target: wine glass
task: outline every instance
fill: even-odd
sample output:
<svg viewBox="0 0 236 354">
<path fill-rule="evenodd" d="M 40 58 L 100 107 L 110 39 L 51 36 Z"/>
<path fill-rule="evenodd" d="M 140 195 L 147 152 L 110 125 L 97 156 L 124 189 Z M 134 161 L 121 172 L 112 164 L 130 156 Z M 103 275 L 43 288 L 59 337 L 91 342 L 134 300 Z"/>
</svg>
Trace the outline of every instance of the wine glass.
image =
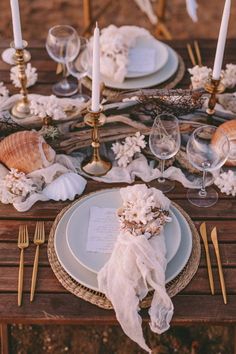
<svg viewBox="0 0 236 354">
<path fill-rule="evenodd" d="M 219 169 L 226 161 L 228 157 L 229 153 L 230 146 L 229 141 L 227 137 L 223 131 L 218 131 L 216 140 L 216 127 L 212 126 L 204 125 L 204 126 L 197 128 L 191 135 L 187 144 L 187 155 L 190 162 L 194 167 L 203 172 L 202 184 L 200 189 L 189 189 L 187 193 L 187 197 L 190 202 L 194 205 L 200 207 L 209 207 L 213 205 L 217 202 L 218 198 L 218 194 L 216 190 L 212 187 L 208 187 L 206 191 L 205 183 L 206 173 Z"/>
<path fill-rule="evenodd" d="M 78 52 L 76 56 L 72 60 L 69 55 L 67 58 L 66 64 L 68 72 L 73 76 L 77 78 L 78 82 L 78 93 L 75 98 L 77 98 L 84 102 L 88 101 L 91 98 L 87 95 L 82 93 L 82 86 L 81 79 L 83 78 L 87 75 L 89 70 L 91 66 L 92 56 L 92 49 L 87 39 L 83 37 L 79 37 L 80 43 L 80 47 Z"/>
<path fill-rule="evenodd" d="M 155 187 L 165 193 L 173 189 L 176 182 L 163 178 L 165 161 L 169 159 L 176 155 L 180 147 L 180 143 L 181 139 L 180 136 L 179 123 L 177 118 L 171 114 L 165 113 L 160 115 L 155 118 L 154 122 L 149 138 L 149 143 L 150 149 L 155 156 L 160 159 L 161 167 L 161 172 L 162 176 L 158 178 L 155 182 Z"/>
<path fill-rule="evenodd" d="M 67 75 L 66 64 L 65 66 L 67 60 L 73 60 L 76 56 L 79 50 L 80 43 L 78 35 L 76 31 L 73 27 L 66 25 L 58 25 L 49 29 L 46 42 L 46 48 L 49 55 L 52 59 L 59 63 L 63 64 L 63 79 L 59 82 L 53 85 L 53 93 L 58 96 L 70 96 L 76 93 L 78 89 L 77 83 L 67 79 Z"/>
</svg>

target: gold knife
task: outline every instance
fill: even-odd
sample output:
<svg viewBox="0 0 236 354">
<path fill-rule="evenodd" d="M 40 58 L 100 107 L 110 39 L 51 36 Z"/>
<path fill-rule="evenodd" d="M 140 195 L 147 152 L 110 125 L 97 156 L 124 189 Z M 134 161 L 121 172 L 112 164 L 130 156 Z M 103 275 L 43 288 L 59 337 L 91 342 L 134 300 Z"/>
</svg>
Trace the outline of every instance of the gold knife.
<svg viewBox="0 0 236 354">
<path fill-rule="evenodd" d="M 218 239 L 217 235 L 217 231 L 216 227 L 214 227 L 211 233 L 211 236 L 212 242 L 214 246 L 216 256 L 217 260 L 219 274 L 221 287 L 224 303 L 225 304 L 227 304 L 227 299 L 225 283 L 224 278 L 222 267 L 221 259 L 219 249 Z"/>
<path fill-rule="evenodd" d="M 213 296 L 214 294 L 214 283 L 212 271 L 210 256 L 208 244 L 207 235 L 206 227 L 206 223 L 205 222 L 200 225 L 200 233 L 203 240 L 206 256 L 207 265 L 209 281 L 211 292 Z"/>
</svg>

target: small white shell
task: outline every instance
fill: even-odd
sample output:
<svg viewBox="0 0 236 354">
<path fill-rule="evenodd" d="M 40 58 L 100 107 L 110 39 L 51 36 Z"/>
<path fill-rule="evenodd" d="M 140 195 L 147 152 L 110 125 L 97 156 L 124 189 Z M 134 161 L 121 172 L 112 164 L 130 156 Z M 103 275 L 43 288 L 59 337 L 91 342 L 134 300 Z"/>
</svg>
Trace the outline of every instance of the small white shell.
<svg viewBox="0 0 236 354">
<path fill-rule="evenodd" d="M 68 199 L 70 200 L 74 200 L 75 196 L 78 195 L 82 194 L 87 183 L 85 179 L 79 175 L 73 172 L 71 172 L 62 175 L 55 180 L 47 186 L 45 188 L 42 192 L 43 194 L 44 195 L 50 199 L 57 201 L 61 200 L 64 201 Z"/>
</svg>

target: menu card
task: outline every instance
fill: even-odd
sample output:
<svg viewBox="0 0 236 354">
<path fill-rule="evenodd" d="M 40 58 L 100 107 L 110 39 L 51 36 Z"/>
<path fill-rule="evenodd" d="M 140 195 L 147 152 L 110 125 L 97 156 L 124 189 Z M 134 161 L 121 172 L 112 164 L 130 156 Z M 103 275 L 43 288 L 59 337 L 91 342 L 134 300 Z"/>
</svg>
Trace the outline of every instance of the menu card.
<svg viewBox="0 0 236 354">
<path fill-rule="evenodd" d="M 90 213 L 88 230 L 87 245 L 87 251 L 92 252 L 107 253 L 111 253 L 113 249 L 115 243 L 119 232 L 119 221 L 117 215 L 117 209 L 113 208 L 102 208 L 94 206 L 90 208 Z"/>
</svg>

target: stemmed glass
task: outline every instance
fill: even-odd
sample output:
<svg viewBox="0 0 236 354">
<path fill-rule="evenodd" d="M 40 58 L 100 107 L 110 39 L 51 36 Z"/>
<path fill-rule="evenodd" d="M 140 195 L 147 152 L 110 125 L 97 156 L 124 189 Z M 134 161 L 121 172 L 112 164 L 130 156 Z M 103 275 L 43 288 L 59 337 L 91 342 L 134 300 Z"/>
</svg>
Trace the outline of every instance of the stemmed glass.
<svg viewBox="0 0 236 354">
<path fill-rule="evenodd" d="M 179 149 L 181 140 L 180 136 L 179 123 L 177 118 L 171 114 L 166 113 L 159 115 L 155 118 L 154 122 L 149 138 L 149 143 L 150 149 L 155 156 L 160 159 L 161 167 L 161 172 L 162 176 L 158 178 L 155 182 L 155 187 L 165 193 L 173 189 L 176 183 L 163 177 L 164 171 L 165 161 L 175 156 Z"/>
<path fill-rule="evenodd" d="M 53 93 L 58 96 L 70 96 L 76 93 L 78 89 L 77 83 L 67 79 L 67 75 L 66 64 L 65 66 L 67 60 L 73 60 L 76 56 L 79 50 L 80 43 L 78 35 L 76 31 L 73 27 L 66 25 L 58 25 L 49 29 L 46 42 L 46 48 L 49 55 L 52 59 L 59 63 L 63 64 L 63 78 L 60 82 L 56 83 L 53 87 Z"/>
<path fill-rule="evenodd" d="M 80 43 L 80 47 L 78 52 L 76 56 L 72 60 L 68 55 L 67 58 L 66 64 L 68 72 L 73 76 L 77 78 L 78 82 L 78 94 L 75 96 L 83 102 L 84 102 L 90 99 L 91 98 L 87 95 L 82 93 L 82 86 L 81 79 L 85 77 L 88 73 L 89 70 L 91 66 L 92 58 L 92 49 L 87 39 L 83 37 L 79 37 Z"/>
<path fill-rule="evenodd" d="M 193 189 L 189 189 L 187 193 L 188 200 L 194 205 L 200 207 L 209 207 L 213 205 L 217 202 L 218 198 L 218 192 L 212 187 L 208 187 L 206 191 L 205 185 L 206 173 L 219 169 L 226 161 L 228 157 L 229 153 L 230 146 L 229 141 L 226 135 L 221 131 L 217 131 L 217 139 L 215 139 L 216 127 L 212 126 L 205 125 L 196 129 L 191 135 L 187 144 L 187 155 L 190 162 L 194 167 L 203 172 L 203 176 L 201 188 L 200 190 Z"/>
</svg>

